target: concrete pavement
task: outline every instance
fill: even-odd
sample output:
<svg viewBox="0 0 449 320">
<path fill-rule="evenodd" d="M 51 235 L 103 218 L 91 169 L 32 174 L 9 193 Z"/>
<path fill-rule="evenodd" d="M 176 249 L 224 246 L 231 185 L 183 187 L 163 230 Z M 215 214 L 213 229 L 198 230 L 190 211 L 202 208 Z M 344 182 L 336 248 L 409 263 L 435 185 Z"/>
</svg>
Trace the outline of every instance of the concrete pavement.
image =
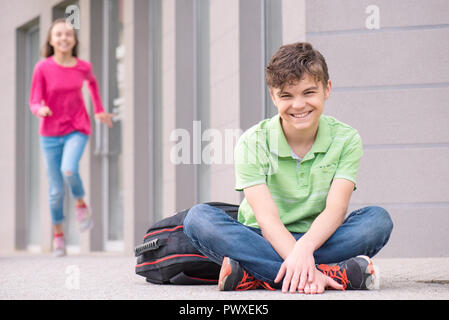
<svg viewBox="0 0 449 320">
<path fill-rule="evenodd" d="M 427 258 L 399 259 L 373 258 L 374 263 L 379 267 L 381 277 L 380 290 L 367 291 L 328 291 L 320 295 L 284 294 L 279 291 L 254 290 L 245 292 L 219 292 L 215 285 L 207 286 L 187 286 L 155 285 L 146 282 L 144 278 L 134 274 L 135 258 L 109 253 L 95 253 L 84 255 L 71 255 L 61 258 L 54 258 L 49 254 L 18 253 L 0 257 L 0 300 L 16 300 L 29 299 L 34 300 L 61 299 L 104 300 L 108 299 L 165 300 L 281 300 L 289 299 L 300 300 L 318 300 L 322 299 L 343 300 L 449 300 L 449 258 Z"/>
</svg>

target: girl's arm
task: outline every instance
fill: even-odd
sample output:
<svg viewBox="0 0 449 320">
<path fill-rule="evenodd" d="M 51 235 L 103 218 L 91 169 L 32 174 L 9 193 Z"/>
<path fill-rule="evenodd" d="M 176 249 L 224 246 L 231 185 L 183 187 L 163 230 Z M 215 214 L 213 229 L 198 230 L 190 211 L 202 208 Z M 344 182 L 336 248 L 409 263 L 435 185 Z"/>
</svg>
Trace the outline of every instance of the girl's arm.
<svg viewBox="0 0 449 320">
<path fill-rule="evenodd" d="M 100 94 L 97 80 L 92 70 L 92 66 L 89 62 L 89 66 L 86 78 L 88 82 L 88 86 L 91 97 L 93 102 L 94 112 L 95 114 L 100 113 L 104 113 L 104 110 Z"/>
<path fill-rule="evenodd" d="M 96 119 L 103 123 L 107 124 L 109 128 L 113 128 L 112 120 L 113 114 L 106 113 L 102 104 L 101 97 L 99 91 L 98 83 L 96 78 L 92 71 L 92 66 L 90 63 L 86 77 L 88 82 L 88 86 L 93 103 L 94 111 Z"/>
<path fill-rule="evenodd" d="M 30 92 L 29 104 L 31 112 L 35 115 L 39 117 L 38 112 L 42 105 L 42 101 L 45 100 L 45 80 L 40 67 L 37 64 L 33 73 Z"/>
</svg>

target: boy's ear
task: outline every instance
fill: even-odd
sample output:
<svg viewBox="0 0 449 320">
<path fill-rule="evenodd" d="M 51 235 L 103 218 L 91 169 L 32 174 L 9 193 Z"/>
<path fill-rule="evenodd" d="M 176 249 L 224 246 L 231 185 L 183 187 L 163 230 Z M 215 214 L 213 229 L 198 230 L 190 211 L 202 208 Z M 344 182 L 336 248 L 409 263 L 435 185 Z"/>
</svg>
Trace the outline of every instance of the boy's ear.
<svg viewBox="0 0 449 320">
<path fill-rule="evenodd" d="M 331 92 L 332 86 L 331 80 L 328 80 L 327 86 L 324 89 L 325 97 L 326 101 L 329 97 Z"/>
<path fill-rule="evenodd" d="M 274 105 L 277 107 L 277 106 L 274 94 L 274 88 L 270 88 L 269 86 L 269 92 Z"/>
</svg>

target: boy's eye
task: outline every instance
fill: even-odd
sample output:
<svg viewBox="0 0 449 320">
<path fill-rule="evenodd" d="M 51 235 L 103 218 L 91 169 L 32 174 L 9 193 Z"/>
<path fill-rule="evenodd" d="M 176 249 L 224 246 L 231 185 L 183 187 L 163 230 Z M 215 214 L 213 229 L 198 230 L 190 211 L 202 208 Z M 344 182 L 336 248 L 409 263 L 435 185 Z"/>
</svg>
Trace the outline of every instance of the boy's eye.
<svg viewBox="0 0 449 320">
<path fill-rule="evenodd" d="M 310 95 L 315 93 L 315 91 L 309 91 L 304 93 L 306 94 L 304 95 Z"/>
</svg>

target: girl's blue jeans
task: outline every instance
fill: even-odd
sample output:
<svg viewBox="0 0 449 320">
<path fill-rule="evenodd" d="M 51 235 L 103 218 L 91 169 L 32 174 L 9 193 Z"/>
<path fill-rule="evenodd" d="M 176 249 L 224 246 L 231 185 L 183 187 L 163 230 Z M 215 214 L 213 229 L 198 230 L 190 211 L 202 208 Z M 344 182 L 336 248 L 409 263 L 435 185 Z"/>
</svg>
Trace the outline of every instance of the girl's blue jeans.
<svg viewBox="0 0 449 320">
<path fill-rule="evenodd" d="M 283 260 L 262 235 L 260 229 L 246 226 L 231 217 L 221 209 L 205 204 L 198 204 L 190 209 L 184 221 L 184 231 L 197 249 L 217 264 L 221 264 L 223 257 L 227 256 L 239 262 L 242 267 L 257 279 L 267 282 L 275 287 L 280 286 L 273 282 L 279 270 Z M 393 227 L 392 221 L 387 211 L 381 207 L 369 206 L 352 212 L 330 238 L 318 249 L 314 252 L 315 264 L 322 264 L 337 263 L 358 255 L 366 255 L 371 257 L 378 253 L 387 242 Z M 291 233 L 297 241 L 304 233 Z"/>
<path fill-rule="evenodd" d="M 49 189 L 49 201 L 52 223 L 55 225 L 61 224 L 65 219 L 63 210 L 65 190 L 65 183 L 66 183 L 73 197 L 77 199 L 84 197 L 85 193 L 81 179 L 78 170 L 78 165 L 88 139 L 88 135 L 75 131 L 67 135 L 55 137 L 50 137 L 40 136 L 40 143 L 44 158 L 47 170 Z"/>
</svg>

